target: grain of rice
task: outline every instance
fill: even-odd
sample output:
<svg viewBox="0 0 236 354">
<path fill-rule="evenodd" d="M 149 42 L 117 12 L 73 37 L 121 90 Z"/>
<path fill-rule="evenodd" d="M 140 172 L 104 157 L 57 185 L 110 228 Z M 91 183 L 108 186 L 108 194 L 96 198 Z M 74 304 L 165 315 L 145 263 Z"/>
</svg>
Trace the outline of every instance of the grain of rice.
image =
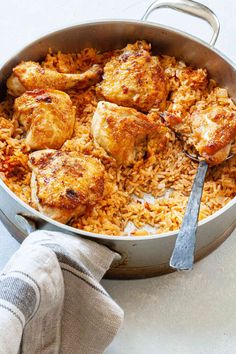
<svg viewBox="0 0 236 354">
<path fill-rule="evenodd" d="M 62 150 L 71 151 L 78 151 L 99 158 L 105 166 L 106 174 L 104 198 L 86 215 L 76 218 L 71 221 L 72 226 L 88 231 L 110 235 L 118 235 L 125 234 L 124 230 L 128 222 L 132 222 L 136 228 L 130 235 L 145 235 L 150 234 L 145 230 L 138 230 L 146 225 L 150 225 L 156 228 L 156 233 L 161 233 L 178 229 L 181 224 L 183 215 L 196 171 L 198 165 L 192 162 L 184 155 L 182 145 L 169 130 L 166 146 L 163 150 L 144 159 L 139 160 L 131 167 L 117 167 L 115 160 L 106 153 L 99 145 L 94 142 L 90 133 L 90 126 L 92 117 L 99 99 L 95 87 L 84 90 L 78 90 L 72 89 L 67 91 L 76 107 L 76 120 L 74 136 L 63 145 Z M 235 105 L 229 97 L 226 89 L 217 87 L 215 81 L 210 79 L 207 86 L 194 89 L 180 80 L 184 70 L 188 69 L 185 63 L 169 56 L 161 56 L 160 60 L 168 79 L 171 92 L 168 109 L 171 113 L 178 109 L 185 113 L 192 112 L 196 107 L 201 108 L 217 103 L 235 110 Z M 25 144 L 22 130 L 19 126 L 15 131 L 13 137 L 7 136 L 7 131 L 6 127 L 0 134 L 0 175 L 4 181 L 22 200 L 31 205 L 31 193 L 30 186 L 31 172 L 28 166 L 28 150 Z M 201 220 L 216 212 L 236 196 L 236 159 L 234 158 L 218 166 L 213 168 L 208 171 L 203 193 L 199 218 Z M 104 65 L 115 52 L 99 53 L 94 49 L 85 49 L 80 53 L 66 54 L 59 52 L 55 54 L 50 50 L 42 64 L 45 67 L 65 73 L 76 73 L 87 69 L 93 64 L 98 63 Z M 9 96 L 0 105 L 0 116 L 11 121 L 13 109 L 13 99 Z M 150 193 L 156 198 L 154 204 L 144 203 L 133 199 L 132 194 L 142 197 L 143 193 Z M 236 153 L 236 143 L 232 150 Z M 196 72 L 205 72 L 200 69 Z"/>
</svg>

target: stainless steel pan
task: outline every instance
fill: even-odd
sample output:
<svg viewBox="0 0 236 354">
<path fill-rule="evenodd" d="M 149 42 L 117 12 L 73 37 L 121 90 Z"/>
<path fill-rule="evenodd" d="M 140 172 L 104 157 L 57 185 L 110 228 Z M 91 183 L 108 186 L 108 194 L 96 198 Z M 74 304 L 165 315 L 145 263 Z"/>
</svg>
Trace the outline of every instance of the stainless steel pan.
<svg viewBox="0 0 236 354">
<path fill-rule="evenodd" d="M 30 44 L 6 63 L 0 70 L 1 91 L 4 95 L 6 78 L 10 75 L 12 68 L 22 60 L 31 60 L 40 61 L 45 55 L 49 47 L 54 51 L 75 52 L 87 47 L 94 47 L 101 51 L 122 47 L 139 39 L 144 39 L 152 43 L 153 52 L 167 54 L 183 59 L 186 63 L 200 67 L 206 67 L 212 77 L 216 79 L 219 84 L 227 88 L 232 98 L 236 99 L 236 76 L 235 65 L 221 53 L 213 47 L 219 32 L 219 23 L 213 12 L 205 6 L 189 0 L 160 0 L 153 3 L 146 12 L 141 21 L 113 20 L 84 23 L 55 32 L 49 34 Z M 0 180 L 0 197 L 1 219 L 16 238 L 21 241 L 35 226 L 39 229 L 50 229 L 83 236 L 103 244 L 117 251 L 121 255 L 107 275 L 114 278 L 135 278 L 152 276 L 169 272 L 169 261 L 174 245 L 177 231 L 157 235 L 141 237 L 111 236 L 86 232 L 54 221 L 35 210 L 22 201 Z M 236 197 L 229 203 L 216 213 L 199 223 L 197 235 L 196 256 L 197 260 L 207 255 L 226 239 L 236 226 Z M 199 17 L 207 22 L 212 26 L 213 34 L 210 45 L 192 36 L 177 30 L 158 24 L 146 22 L 150 13 L 160 7 L 169 7 Z"/>
</svg>

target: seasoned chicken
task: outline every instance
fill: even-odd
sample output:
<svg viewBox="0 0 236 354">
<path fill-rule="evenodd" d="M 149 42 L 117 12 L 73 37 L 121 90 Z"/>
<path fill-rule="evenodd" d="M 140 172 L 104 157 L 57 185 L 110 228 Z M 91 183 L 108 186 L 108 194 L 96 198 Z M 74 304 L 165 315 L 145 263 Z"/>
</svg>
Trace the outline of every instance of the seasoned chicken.
<svg viewBox="0 0 236 354">
<path fill-rule="evenodd" d="M 39 211 L 52 218 L 63 223 L 68 222 L 71 218 L 84 214 L 88 209 L 93 207 L 99 199 L 103 197 L 104 183 L 104 168 L 100 161 L 95 158 L 75 152 L 66 152 L 47 149 L 47 150 L 36 151 L 30 154 L 29 164 L 32 170 L 31 188 L 32 192 L 31 198 L 34 205 Z"/>
<path fill-rule="evenodd" d="M 120 55 L 111 59 L 105 66 L 104 71 L 103 80 L 98 88 L 98 92 L 107 100 L 116 104 L 131 107 L 144 112 L 148 112 L 152 108 L 164 107 L 168 92 L 167 85 L 164 72 L 157 57 L 150 54 L 150 47 L 144 42 L 136 42 L 135 44 L 126 46 Z"/>
<path fill-rule="evenodd" d="M 176 117 L 175 115 L 167 113 L 163 114 L 163 117 L 166 121 L 169 127 L 179 134 L 189 145 L 193 145 L 201 156 L 210 164 L 213 165 L 219 164 L 225 160 L 229 154 L 232 143 L 236 136 L 236 112 L 226 107 L 225 107 L 216 104 L 204 109 L 197 109 L 191 114 L 187 115 L 184 117 Z"/>
<path fill-rule="evenodd" d="M 46 90 L 40 90 L 28 91 L 15 100 L 13 120 L 23 126 L 26 132 L 26 144 L 33 150 L 37 150 L 49 148 L 59 149 L 66 140 L 72 137 L 75 121 L 75 111 L 70 98 L 67 94 L 61 91 L 48 89 Z"/>
<path fill-rule="evenodd" d="M 49 88 L 63 91 L 73 87 L 82 88 L 88 87 L 98 82 L 101 78 L 102 70 L 100 66 L 95 64 L 89 69 L 83 73 L 77 74 L 70 74 L 60 73 L 56 71 L 41 67 L 40 64 L 32 61 L 25 61 L 27 62 L 22 62 L 13 69 L 13 74 L 8 78 L 7 83 L 8 93 L 15 97 L 19 96 L 26 91 L 30 90 L 39 89 L 47 89 Z"/>
<path fill-rule="evenodd" d="M 91 129 L 92 134 L 96 142 L 106 150 L 108 154 L 115 158 L 118 164 L 128 165 L 132 164 L 139 155 L 143 156 L 147 152 L 149 148 L 148 144 L 151 143 L 152 149 L 154 144 L 154 138 L 155 140 L 155 144 L 162 148 L 165 143 L 165 138 L 166 128 L 151 121 L 147 118 L 147 116 L 131 108 L 122 107 L 115 104 L 103 101 L 100 101 L 98 104 L 92 120 Z"/>
</svg>

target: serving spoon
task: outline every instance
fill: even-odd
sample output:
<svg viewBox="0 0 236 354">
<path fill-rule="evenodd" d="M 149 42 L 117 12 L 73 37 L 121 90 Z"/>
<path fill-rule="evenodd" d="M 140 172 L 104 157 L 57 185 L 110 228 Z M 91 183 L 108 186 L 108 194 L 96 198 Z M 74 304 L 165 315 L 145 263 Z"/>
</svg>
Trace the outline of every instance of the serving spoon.
<svg viewBox="0 0 236 354">
<path fill-rule="evenodd" d="M 196 239 L 196 235 L 198 220 L 199 213 L 201 200 L 205 179 L 206 174 L 209 166 L 207 162 L 203 160 L 199 160 L 198 157 L 192 155 L 185 151 L 184 151 L 187 156 L 192 160 L 199 163 L 197 171 L 192 187 L 190 195 L 181 226 L 178 234 L 173 252 L 169 263 L 171 267 L 179 271 L 186 270 L 190 270 L 193 268 L 194 258 L 194 254 Z M 233 153 L 227 157 L 225 161 L 231 159 L 234 155 Z"/>
</svg>

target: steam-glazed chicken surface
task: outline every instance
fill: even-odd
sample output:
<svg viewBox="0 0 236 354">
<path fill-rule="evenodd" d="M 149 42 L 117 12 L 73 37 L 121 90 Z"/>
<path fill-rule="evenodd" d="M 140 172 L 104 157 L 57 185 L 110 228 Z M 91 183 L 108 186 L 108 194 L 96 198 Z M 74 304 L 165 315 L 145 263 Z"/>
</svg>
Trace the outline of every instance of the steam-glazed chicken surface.
<svg viewBox="0 0 236 354">
<path fill-rule="evenodd" d="M 197 151 L 210 165 L 214 165 L 222 163 L 228 156 L 230 152 L 232 142 L 236 139 L 236 112 L 226 107 L 215 104 L 210 107 L 195 109 L 191 114 L 180 117 L 178 117 L 172 114 L 165 113 L 162 115 L 169 127 L 179 134 L 189 145 L 193 145 Z"/>
<path fill-rule="evenodd" d="M 128 44 L 121 52 L 121 54 L 113 58 L 105 65 L 103 79 L 98 90 L 105 100 L 124 106 L 132 107 L 140 111 L 147 112 L 152 108 L 164 107 L 168 92 L 167 85 L 164 72 L 157 56 L 152 56 L 150 52 L 150 46 L 145 42 L 137 42 L 134 44 Z"/>
<path fill-rule="evenodd" d="M 104 184 L 104 168 L 100 161 L 93 157 L 88 156 L 75 152 L 66 152 L 47 149 L 34 152 L 30 154 L 29 164 L 32 170 L 31 188 L 32 194 L 32 201 L 37 209 L 48 216 L 63 223 L 67 223 L 72 218 L 84 214 L 86 210 L 93 207 L 99 199 L 103 196 Z"/>
<path fill-rule="evenodd" d="M 14 68 L 12 74 L 7 81 L 7 86 L 9 94 L 16 97 L 29 90 L 40 89 L 47 89 L 49 88 L 63 91 L 69 89 L 73 87 L 79 88 L 83 88 L 88 87 L 98 82 L 101 78 L 102 70 L 100 66 L 96 64 L 83 73 L 75 74 L 60 73 L 56 71 L 46 68 L 42 68 L 41 64 L 31 61 L 25 61 L 27 62 L 22 62 Z"/>
<path fill-rule="evenodd" d="M 206 68 L 191 67 L 180 59 L 157 52 L 158 38 L 151 51 L 151 44 L 142 40 L 126 45 L 122 48 L 101 52 L 94 48 L 86 48 L 74 53 L 54 52 L 50 49 L 41 62 L 27 61 L 19 62 L 8 79 L 6 96 L 0 104 L 0 178 L 21 200 L 50 218 L 90 233 L 106 235 L 154 235 L 176 230 L 181 226 L 183 213 L 198 165 L 187 157 L 184 150 L 197 155 L 211 166 L 228 161 L 208 170 L 199 216 L 199 221 L 213 214 L 236 196 L 235 183 L 236 158 L 226 159 L 230 155 L 236 153 L 236 107 L 226 88 L 222 88 L 210 77 Z"/>
<path fill-rule="evenodd" d="M 26 143 L 30 148 L 32 150 L 37 150 L 49 148 L 59 149 L 66 140 L 72 137 L 75 121 L 75 111 L 70 98 L 67 94 L 61 91 L 48 89 L 46 90 L 41 89 L 41 90 L 28 91 L 14 101 L 14 114 L 13 118 L 15 122 L 22 126 L 26 132 Z"/>
<path fill-rule="evenodd" d="M 115 158 L 118 164 L 127 165 L 133 164 L 138 154 L 144 155 L 148 150 L 149 141 L 152 146 L 154 138 L 157 147 L 161 148 L 163 146 L 165 137 L 166 129 L 163 125 L 152 122 L 146 115 L 132 108 L 123 107 L 115 104 L 103 101 L 100 101 L 98 104 L 92 120 L 91 131 L 96 142 L 104 148 L 107 152 L 109 154 Z"/>
</svg>

